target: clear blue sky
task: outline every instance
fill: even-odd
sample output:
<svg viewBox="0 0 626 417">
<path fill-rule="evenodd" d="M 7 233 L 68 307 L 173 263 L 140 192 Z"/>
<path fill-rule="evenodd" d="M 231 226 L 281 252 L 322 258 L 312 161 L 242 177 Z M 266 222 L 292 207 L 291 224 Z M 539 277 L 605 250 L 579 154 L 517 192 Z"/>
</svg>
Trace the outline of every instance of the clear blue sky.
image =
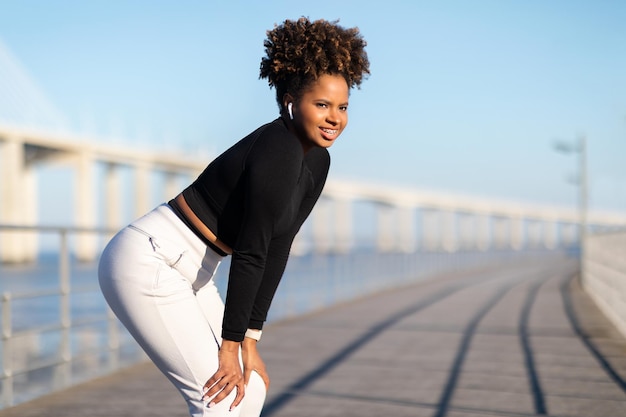
<svg viewBox="0 0 626 417">
<path fill-rule="evenodd" d="M 351 97 L 349 127 L 332 150 L 332 177 L 402 185 L 466 194 L 573 207 L 576 201 L 576 188 L 565 180 L 576 171 L 576 156 L 559 154 L 552 149 L 554 139 L 573 140 L 580 134 L 588 136 L 591 208 L 626 213 L 626 1 L 550 1 L 322 1 L 138 1 L 0 0 L 0 37 L 38 85 L 75 128 L 123 133 L 135 147 L 160 146 L 176 135 L 174 145 L 190 151 L 197 146 L 218 152 L 277 114 L 273 91 L 257 76 L 266 30 L 287 18 L 338 19 L 345 26 L 358 26 L 368 43 L 372 75 Z"/>
</svg>

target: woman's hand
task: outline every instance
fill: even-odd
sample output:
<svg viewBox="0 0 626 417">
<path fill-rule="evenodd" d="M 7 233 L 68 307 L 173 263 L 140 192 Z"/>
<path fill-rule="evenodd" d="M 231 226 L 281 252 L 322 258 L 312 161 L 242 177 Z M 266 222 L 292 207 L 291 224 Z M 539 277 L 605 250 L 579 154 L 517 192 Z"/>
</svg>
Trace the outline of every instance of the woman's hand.
<svg viewBox="0 0 626 417">
<path fill-rule="evenodd" d="M 264 382 L 266 390 L 269 390 L 270 381 L 269 376 L 266 370 L 265 365 L 259 354 L 256 346 L 257 342 L 256 340 L 249 338 L 244 338 L 242 345 L 242 356 L 244 368 L 244 382 L 246 386 L 250 379 L 252 371 L 257 372 Z"/>
<path fill-rule="evenodd" d="M 204 387 L 205 393 L 202 399 L 207 400 L 212 399 L 209 408 L 220 402 L 230 394 L 233 389 L 237 388 L 237 394 L 235 399 L 231 405 L 230 410 L 234 409 L 242 400 L 245 394 L 244 379 L 239 360 L 239 342 L 224 340 L 218 354 L 219 362 L 219 367 L 217 372 L 205 383 Z"/>
</svg>

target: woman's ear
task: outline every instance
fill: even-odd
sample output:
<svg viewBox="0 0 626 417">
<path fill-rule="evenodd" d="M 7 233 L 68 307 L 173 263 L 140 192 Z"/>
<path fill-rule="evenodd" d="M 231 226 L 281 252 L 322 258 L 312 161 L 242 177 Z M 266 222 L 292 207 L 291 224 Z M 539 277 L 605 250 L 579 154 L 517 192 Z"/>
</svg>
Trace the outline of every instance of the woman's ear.
<svg viewBox="0 0 626 417">
<path fill-rule="evenodd" d="M 292 95 L 288 93 L 287 93 L 283 95 L 283 99 L 282 101 L 284 110 L 285 109 L 287 109 L 289 103 L 293 103 L 294 101 L 294 99 Z"/>
<path fill-rule="evenodd" d="M 283 97 L 283 109 L 286 109 L 288 115 L 291 121 L 292 119 L 293 121 L 293 104 L 294 100 L 293 98 L 290 94 L 286 93 Z"/>
</svg>

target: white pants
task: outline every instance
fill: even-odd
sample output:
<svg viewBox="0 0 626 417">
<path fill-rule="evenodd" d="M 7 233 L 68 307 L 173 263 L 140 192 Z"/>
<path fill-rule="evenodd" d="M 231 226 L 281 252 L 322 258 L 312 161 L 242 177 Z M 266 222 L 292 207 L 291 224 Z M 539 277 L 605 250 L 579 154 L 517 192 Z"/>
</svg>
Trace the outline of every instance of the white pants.
<svg viewBox="0 0 626 417">
<path fill-rule="evenodd" d="M 242 403 L 230 413 L 229 409 L 236 395 L 236 390 L 214 407 L 208 408 L 202 400 L 204 383 L 218 370 L 218 352 L 221 342 L 221 329 L 224 306 L 212 279 L 221 261 L 222 257 L 206 246 L 175 214 L 167 204 L 163 204 L 123 229 L 113 237 L 102 254 L 98 270 L 100 286 L 109 306 L 150 358 L 178 389 L 188 404 L 190 415 L 194 417 L 215 416 L 251 417 L 260 415 L 266 393 L 264 381 L 253 371 Z"/>
</svg>

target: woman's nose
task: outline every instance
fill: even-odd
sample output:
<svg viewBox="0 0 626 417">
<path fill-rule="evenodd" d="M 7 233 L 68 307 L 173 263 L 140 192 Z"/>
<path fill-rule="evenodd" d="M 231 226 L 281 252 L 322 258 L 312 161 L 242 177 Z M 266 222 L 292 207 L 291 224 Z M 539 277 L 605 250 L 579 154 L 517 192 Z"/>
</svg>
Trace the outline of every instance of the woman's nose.
<svg viewBox="0 0 626 417">
<path fill-rule="evenodd" d="M 327 115 L 327 121 L 330 123 L 334 124 L 338 124 L 339 122 L 339 115 L 338 110 L 334 109 L 336 110 L 330 110 Z"/>
</svg>

